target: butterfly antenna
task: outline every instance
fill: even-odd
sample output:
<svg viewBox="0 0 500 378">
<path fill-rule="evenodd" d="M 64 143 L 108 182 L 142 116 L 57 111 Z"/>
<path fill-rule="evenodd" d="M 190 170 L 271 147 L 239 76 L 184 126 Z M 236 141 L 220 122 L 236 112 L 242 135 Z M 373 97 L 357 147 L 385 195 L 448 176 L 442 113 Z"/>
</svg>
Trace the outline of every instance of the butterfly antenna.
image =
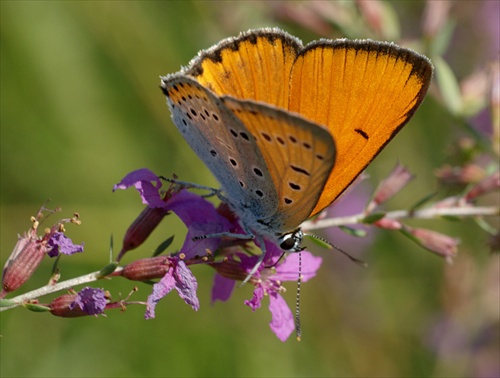
<svg viewBox="0 0 500 378">
<path fill-rule="evenodd" d="M 368 264 L 362 260 L 356 258 L 336 245 L 332 243 L 327 240 L 316 235 L 310 234 L 305 234 L 303 235 L 320 241 L 326 244 L 340 252 L 347 257 L 352 261 L 359 265 L 364 267 L 368 267 Z"/>
<path fill-rule="evenodd" d="M 301 256 L 301 252 L 298 252 L 298 269 L 299 275 L 298 273 L 297 288 L 296 302 L 295 317 L 295 325 L 296 337 L 297 341 L 301 341 L 301 335 L 300 314 L 300 298 L 301 280 L 302 276 L 301 275 L 301 267 L 302 261 Z"/>
</svg>

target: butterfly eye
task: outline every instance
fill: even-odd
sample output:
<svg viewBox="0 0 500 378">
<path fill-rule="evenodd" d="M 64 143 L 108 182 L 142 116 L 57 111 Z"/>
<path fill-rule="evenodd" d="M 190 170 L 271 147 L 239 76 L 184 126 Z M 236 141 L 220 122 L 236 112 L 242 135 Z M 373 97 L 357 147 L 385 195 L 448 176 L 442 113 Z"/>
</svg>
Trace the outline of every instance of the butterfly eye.
<svg viewBox="0 0 500 378">
<path fill-rule="evenodd" d="M 299 229 L 292 232 L 281 235 L 278 239 L 279 244 L 280 248 L 285 251 L 296 252 L 303 250 L 301 245 L 303 234 L 302 230 Z"/>
</svg>

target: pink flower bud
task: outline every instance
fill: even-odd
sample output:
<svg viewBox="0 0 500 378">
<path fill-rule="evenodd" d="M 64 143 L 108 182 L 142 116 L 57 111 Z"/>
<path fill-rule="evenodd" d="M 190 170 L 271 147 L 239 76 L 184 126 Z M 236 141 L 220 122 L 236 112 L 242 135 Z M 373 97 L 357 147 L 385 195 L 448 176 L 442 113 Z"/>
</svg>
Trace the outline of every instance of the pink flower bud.
<svg viewBox="0 0 500 378">
<path fill-rule="evenodd" d="M 434 231 L 426 229 L 405 227 L 405 230 L 415 237 L 423 247 L 445 258 L 447 262 L 452 263 L 452 258 L 456 255 L 459 242 L 459 239 L 453 238 L 447 235 Z"/>
<path fill-rule="evenodd" d="M 399 230 L 402 228 L 402 224 L 399 220 L 387 218 L 383 218 L 378 221 L 374 223 L 374 225 L 380 228 L 386 229 L 389 230 Z"/>
<path fill-rule="evenodd" d="M 491 175 L 487 177 L 471 188 L 465 197 L 467 201 L 471 200 L 478 197 L 491 192 L 500 188 L 500 171 L 496 171 Z"/>
<path fill-rule="evenodd" d="M 371 212 L 378 206 L 385 202 L 391 198 L 405 187 L 408 183 L 414 176 L 403 166 L 398 163 L 389 176 L 380 183 L 376 191 L 373 199 L 370 203 L 367 208 L 367 212 Z"/>
</svg>

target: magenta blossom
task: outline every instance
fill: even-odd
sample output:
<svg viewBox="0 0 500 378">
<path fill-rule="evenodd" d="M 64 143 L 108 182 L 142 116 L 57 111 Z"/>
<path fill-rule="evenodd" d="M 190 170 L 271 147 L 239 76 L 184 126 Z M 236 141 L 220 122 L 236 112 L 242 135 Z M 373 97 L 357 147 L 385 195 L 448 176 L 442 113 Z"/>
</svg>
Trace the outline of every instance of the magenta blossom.
<svg viewBox="0 0 500 378">
<path fill-rule="evenodd" d="M 175 288 L 182 299 L 196 311 L 199 309 L 199 301 L 196 294 L 197 286 L 197 282 L 191 271 L 182 260 L 177 260 L 173 259 L 170 259 L 172 264 L 167 273 L 159 282 L 154 285 L 152 294 L 148 296 L 145 318 L 150 319 L 155 317 L 155 307 L 159 300 L 168 294 L 171 290 Z"/>
<path fill-rule="evenodd" d="M 254 311 L 260 307 L 263 297 L 268 295 L 270 300 L 269 307 L 272 317 L 270 325 L 271 329 L 281 341 L 285 341 L 294 330 L 294 317 L 282 295 L 287 290 L 281 285 L 285 281 L 297 281 L 299 274 L 299 257 L 301 260 L 300 269 L 301 281 L 305 282 L 314 277 L 321 264 L 322 258 L 313 256 L 310 252 L 301 252 L 300 258 L 298 253 L 288 255 L 284 261 L 279 263 L 274 267 L 268 267 L 274 264 L 267 258 L 249 282 L 254 285 L 253 299 L 244 301 Z M 212 302 L 219 300 L 225 301 L 229 298 L 236 283 L 235 279 L 244 279 L 254 266 L 258 259 L 258 255 L 249 257 L 239 252 L 237 256 L 239 261 L 232 259 L 211 265 L 218 271 L 215 277 L 212 293 Z M 280 256 L 281 250 L 272 243 L 266 242 L 267 252 L 274 256 Z M 270 260 L 276 261 L 276 257 Z"/>
</svg>

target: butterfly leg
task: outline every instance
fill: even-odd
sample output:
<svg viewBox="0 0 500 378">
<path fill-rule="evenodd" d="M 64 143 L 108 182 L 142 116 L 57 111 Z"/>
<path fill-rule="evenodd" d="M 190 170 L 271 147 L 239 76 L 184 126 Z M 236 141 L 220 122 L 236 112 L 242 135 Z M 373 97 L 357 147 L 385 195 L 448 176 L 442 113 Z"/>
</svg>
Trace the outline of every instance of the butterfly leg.
<svg viewBox="0 0 500 378">
<path fill-rule="evenodd" d="M 241 284 L 238 286 L 241 287 L 246 284 L 257 271 L 261 265 L 265 257 L 267 250 L 265 245 L 264 240 L 261 236 L 257 236 L 256 239 L 257 239 L 262 251 L 261 255 L 260 255 L 258 260 L 252 269 L 248 274 Z"/>
<path fill-rule="evenodd" d="M 205 190 L 209 192 L 210 193 L 202 197 L 209 197 L 215 195 L 219 196 L 219 194 L 220 190 L 215 188 L 197 184 L 195 183 L 187 182 L 174 179 L 167 178 L 163 176 L 160 176 L 160 178 L 168 182 L 172 183 L 177 184 L 187 189 L 195 188 L 196 189 Z"/>
</svg>

